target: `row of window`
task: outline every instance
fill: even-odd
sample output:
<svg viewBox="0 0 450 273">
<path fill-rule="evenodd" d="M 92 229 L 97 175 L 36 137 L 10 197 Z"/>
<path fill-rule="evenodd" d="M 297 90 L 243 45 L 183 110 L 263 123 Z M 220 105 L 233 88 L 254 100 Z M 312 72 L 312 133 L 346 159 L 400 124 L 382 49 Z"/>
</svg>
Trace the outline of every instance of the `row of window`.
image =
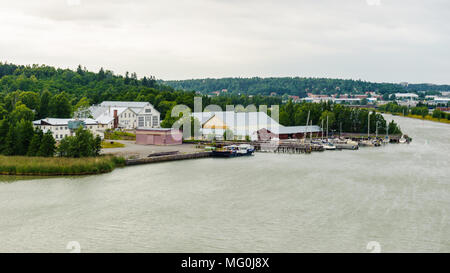
<svg viewBox="0 0 450 273">
<path fill-rule="evenodd" d="M 55 136 L 55 139 L 63 139 L 63 138 L 68 136 L 66 133 L 63 137 L 62 133 L 60 136 L 59 134 L 59 138 L 58 137 L 57 133 Z"/>
</svg>

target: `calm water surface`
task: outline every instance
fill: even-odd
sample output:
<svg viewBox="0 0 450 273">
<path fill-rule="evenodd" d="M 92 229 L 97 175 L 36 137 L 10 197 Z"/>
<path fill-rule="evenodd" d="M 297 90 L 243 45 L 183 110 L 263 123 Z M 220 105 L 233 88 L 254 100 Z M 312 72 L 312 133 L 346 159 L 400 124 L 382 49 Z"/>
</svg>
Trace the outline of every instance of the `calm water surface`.
<svg viewBox="0 0 450 273">
<path fill-rule="evenodd" d="M 69 241 L 79 241 L 82 252 L 369 252 L 366 248 L 368 241 L 380 242 L 382 252 L 450 252 L 450 125 L 389 116 L 399 122 L 403 130 L 413 138 L 411 145 L 390 145 L 379 148 L 364 148 L 357 151 L 339 151 L 301 155 L 258 154 L 250 158 L 222 159 L 205 159 L 164 163 L 124 168 L 105 175 L 74 178 L 27 179 L 14 181 L 10 178 L 0 178 L 0 225 L 0 252 L 68 252 L 66 246 Z"/>
</svg>

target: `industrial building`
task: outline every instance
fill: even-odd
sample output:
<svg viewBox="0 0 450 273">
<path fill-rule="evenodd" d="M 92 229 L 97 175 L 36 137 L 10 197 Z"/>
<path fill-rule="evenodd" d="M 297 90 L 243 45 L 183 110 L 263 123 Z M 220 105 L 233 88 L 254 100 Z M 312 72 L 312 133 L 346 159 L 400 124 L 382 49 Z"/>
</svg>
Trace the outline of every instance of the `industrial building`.
<svg viewBox="0 0 450 273">
<path fill-rule="evenodd" d="M 181 131 L 169 128 L 137 128 L 136 131 L 136 144 L 147 145 L 175 145 L 182 144 L 182 138 L 183 136 Z"/>
</svg>

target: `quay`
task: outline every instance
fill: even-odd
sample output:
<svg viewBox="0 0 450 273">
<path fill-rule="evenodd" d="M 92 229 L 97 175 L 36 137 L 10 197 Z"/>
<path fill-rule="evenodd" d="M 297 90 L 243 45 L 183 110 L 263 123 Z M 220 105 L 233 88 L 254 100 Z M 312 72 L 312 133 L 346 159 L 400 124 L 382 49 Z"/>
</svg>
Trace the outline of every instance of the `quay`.
<svg viewBox="0 0 450 273">
<path fill-rule="evenodd" d="M 156 155 L 144 158 L 132 159 L 128 159 L 124 162 L 127 166 L 138 165 L 154 163 L 170 161 L 185 160 L 190 159 L 194 159 L 210 157 L 213 154 L 210 152 L 193 152 L 195 153 L 178 154 L 180 153 L 174 154 L 160 155 Z"/>
</svg>

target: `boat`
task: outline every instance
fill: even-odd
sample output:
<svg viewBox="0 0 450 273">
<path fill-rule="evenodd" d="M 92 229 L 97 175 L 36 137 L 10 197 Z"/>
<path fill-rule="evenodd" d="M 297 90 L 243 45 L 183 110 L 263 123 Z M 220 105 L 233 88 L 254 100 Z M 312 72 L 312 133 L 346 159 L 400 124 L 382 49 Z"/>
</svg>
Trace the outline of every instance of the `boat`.
<svg viewBox="0 0 450 273">
<path fill-rule="evenodd" d="M 383 142 L 382 140 L 383 144 L 389 144 L 390 143 L 390 139 L 387 135 L 383 140 Z"/>
<path fill-rule="evenodd" d="M 402 144 L 406 144 L 408 141 L 403 134 L 402 136 L 399 140 L 399 143 Z"/>
<path fill-rule="evenodd" d="M 254 153 L 255 149 L 252 145 L 246 144 L 242 144 L 238 146 L 237 153 L 238 156 L 247 155 L 252 155 Z"/>
<path fill-rule="evenodd" d="M 344 149 L 355 150 L 359 149 L 359 147 L 358 142 L 354 141 L 350 139 L 335 139 L 333 142 L 333 143 L 336 147 L 336 149 Z"/>
<path fill-rule="evenodd" d="M 336 150 L 336 146 L 333 144 L 329 142 L 326 142 L 322 144 L 323 148 L 326 150 Z"/>
<path fill-rule="evenodd" d="M 212 151 L 212 156 L 215 157 L 231 157 L 244 156 L 248 156 L 253 154 L 255 150 L 254 147 L 248 144 L 243 144 L 239 145 L 233 145 L 225 146 L 221 148 L 216 148 L 216 149 Z"/>
<path fill-rule="evenodd" d="M 373 142 L 370 140 L 363 140 L 359 142 L 359 145 L 365 147 L 371 147 L 375 146 Z"/>
<path fill-rule="evenodd" d="M 226 146 L 219 148 L 214 149 L 216 150 L 212 150 L 212 156 L 215 157 L 232 157 L 236 156 L 237 146 L 233 145 L 229 145 L 231 146 Z"/>
</svg>

